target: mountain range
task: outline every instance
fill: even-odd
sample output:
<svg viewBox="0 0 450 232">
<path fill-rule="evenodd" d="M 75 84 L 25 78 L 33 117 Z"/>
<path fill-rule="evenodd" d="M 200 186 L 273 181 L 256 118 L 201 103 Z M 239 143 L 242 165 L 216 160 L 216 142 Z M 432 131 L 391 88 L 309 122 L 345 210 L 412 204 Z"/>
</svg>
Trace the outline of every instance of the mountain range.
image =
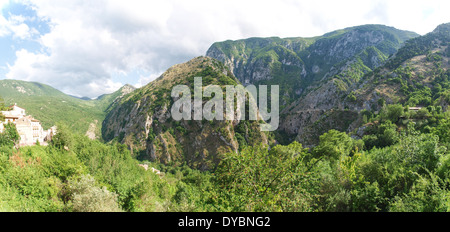
<svg viewBox="0 0 450 232">
<path fill-rule="evenodd" d="M 43 84 L 11 80 L 0 80 L 0 94 L 8 104 L 17 103 L 42 122 L 45 128 L 63 120 L 75 131 L 102 139 L 106 142 L 115 141 L 126 144 L 136 158 L 156 160 L 166 164 L 184 164 L 203 170 L 213 169 L 227 151 L 238 152 L 244 145 L 288 143 L 297 141 L 308 147 L 316 146 L 320 135 L 332 129 L 346 132 L 361 139 L 366 121 L 388 104 L 402 103 L 409 106 L 438 107 L 447 110 L 450 99 L 449 74 L 450 40 L 450 24 L 442 24 L 428 34 L 421 36 L 415 33 L 381 25 L 365 25 L 338 30 L 313 38 L 252 38 L 234 41 L 217 42 L 210 47 L 205 55 L 170 68 L 156 80 L 137 90 L 127 85 L 113 94 L 105 95 L 93 100 L 85 100 L 72 97 Z M 174 102 L 170 95 L 173 87 L 180 84 L 192 86 L 195 76 L 203 76 L 203 84 L 232 85 L 280 85 L 280 128 L 272 133 L 261 132 L 256 121 L 240 120 L 218 121 L 175 121 L 171 118 L 170 109 Z"/>
<path fill-rule="evenodd" d="M 215 43 L 208 51 L 207 55 L 220 60 L 233 71 L 238 79 L 245 84 L 280 84 L 282 99 L 280 105 L 285 106 L 281 114 L 281 125 L 279 131 L 286 143 L 296 140 L 307 146 L 316 144 L 320 135 L 331 129 L 350 132 L 358 128 L 361 124 L 362 110 L 376 113 L 381 107 L 380 100 L 389 104 L 407 101 L 400 91 L 400 86 L 385 82 L 397 71 L 398 67 L 402 67 L 413 61 L 422 58 L 421 61 L 407 67 L 420 70 L 420 65 L 425 65 L 422 57 L 428 53 L 438 53 L 442 55 L 443 69 L 447 70 L 448 60 L 446 56 L 449 37 L 448 30 L 449 24 L 443 24 L 427 35 L 421 36 L 415 33 L 381 25 L 364 25 L 331 32 L 319 37 L 309 38 L 255 38 L 244 40 Z M 413 89 L 417 86 L 412 83 L 418 74 L 414 72 L 409 76 L 402 76 L 402 81 L 411 83 Z M 432 88 L 435 82 L 427 83 Z"/>
</svg>

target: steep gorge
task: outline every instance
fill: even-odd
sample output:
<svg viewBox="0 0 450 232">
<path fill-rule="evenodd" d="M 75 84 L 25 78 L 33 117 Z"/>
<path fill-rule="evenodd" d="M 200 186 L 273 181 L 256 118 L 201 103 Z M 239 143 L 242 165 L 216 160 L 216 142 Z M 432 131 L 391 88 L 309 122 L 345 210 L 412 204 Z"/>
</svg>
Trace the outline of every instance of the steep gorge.
<svg viewBox="0 0 450 232">
<path fill-rule="evenodd" d="M 236 116 L 234 120 L 187 120 L 175 121 L 171 115 L 171 108 L 174 102 L 171 96 L 172 88 L 177 85 L 193 86 L 194 77 L 203 77 L 203 86 L 210 85 L 236 85 L 240 83 L 229 70 L 221 63 L 211 58 L 205 57 L 197 57 L 185 63 L 176 65 L 169 69 L 156 80 L 132 93 L 121 100 L 120 104 L 109 113 L 103 124 L 103 136 L 107 142 L 115 139 L 119 142 L 127 144 L 137 158 L 146 159 L 163 163 L 177 165 L 186 164 L 192 167 L 203 170 L 209 170 L 214 168 L 226 152 L 238 152 L 241 145 L 248 144 L 268 143 L 268 136 L 259 130 L 259 123 L 255 121 L 242 121 Z M 207 101 L 203 98 L 203 105 Z M 240 113 L 236 110 L 236 114 Z"/>
</svg>

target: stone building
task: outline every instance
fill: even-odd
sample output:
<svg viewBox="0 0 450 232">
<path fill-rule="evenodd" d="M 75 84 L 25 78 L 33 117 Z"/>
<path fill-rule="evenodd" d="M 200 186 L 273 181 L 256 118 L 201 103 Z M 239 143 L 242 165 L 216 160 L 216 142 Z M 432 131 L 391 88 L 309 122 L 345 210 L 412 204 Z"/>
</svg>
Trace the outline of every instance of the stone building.
<svg viewBox="0 0 450 232">
<path fill-rule="evenodd" d="M 0 134 L 4 129 L 4 124 L 10 123 L 14 123 L 20 136 L 19 146 L 27 146 L 34 145 L 38 142 L 44 146 L 48 140 L 49 142 L 53 136 L 56 132 L 56 127 L 53 127 L 48 130 L 44 130 L 39 120 L 36 119 L 29 115 L 27 117 L 25 109 L 21 108 L 15 104 L 9 108 L 12 110 L 8 111 L 4 111 L 0 112 L 5 116 L 4 122 L 0 122 Z"/>
<path fill-rule="evenodd" d="M 16 105 L 18 104 L 14 104 L 14 105 L 10 107 L 12 109 L 9 111 L 1 111 L 1 113 L 5 116 L 5 120 L 4 123 L 14 122 L 19 119 L 26 116 L 25 111 L 26 110 L 20 107 Z"/>
</svg>

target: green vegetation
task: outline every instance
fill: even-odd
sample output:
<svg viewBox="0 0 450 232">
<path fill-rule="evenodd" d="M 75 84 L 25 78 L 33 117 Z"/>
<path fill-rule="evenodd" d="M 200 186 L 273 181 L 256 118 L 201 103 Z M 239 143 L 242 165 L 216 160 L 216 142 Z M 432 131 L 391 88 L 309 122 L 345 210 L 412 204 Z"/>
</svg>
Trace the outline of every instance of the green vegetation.
<svg viewBox="0 0 450 232">
<path fill-rule="evenodd" d="M 180 210 L 191 210 L 189 202 L 184 202 L 186 199 L 183 194 L 192 194 L 187 190 L 200 194 L 202 185 L 196 186 L 190 182 L 201 183 L 206 175 L 193 170 L 180 168 L 175 171 L 161 169 L 165 172 L 163 178 L 157 175 L 138 166 L 139 162 L 132 158 L 129 150 L 123 145 L 118 144 L 106 145 L 98 141 L 92 141 L 86 137 L 73 134 L 64 126 L 60 126 L 59 130 L 61 135 L 58 140 L 47 147 L 40 146 L 26 147 L 18 149 L 2 145 L 0 149 L 0 211 L 46 211 L 65 212 L 104 211 L 155 211 Z M 148 163 L 149 167 L 159 167 L 155 164 Z M 195 200 L 192 196 L 186 200 Z M 187 183 L 191 184 L 186 189 Z"/>
<path fill-rule="evenodd" d="M 11 148 L 12 147 L 17 144 L 20 139 L 20 136 L 17 131 L 15 124 L 11 123 L 7 123 L 9 124 L 4 125 L 4 129 L 3 133 L 0 133 L 0 146 L 3 146 Z"/>
<path fill-rule="evenodd" d="M 0 111 L 4 111 L 8 110 L 8 107 L 6 107 L 4 99 L 3 100 L 2 96 L 0 96 Z"/>
<path fill-rule="evenodd" d="M 439 26 L 436 30 L 424 36 L 417 37 L 409 40 L 405 43 L 403 47 L 398 52 L 386 65 L 388 68 L 393 69 L 398 68 L 402 63 L 411 58 L 417 56 L 421 55 L 425 55 L 431 51 L 434 48 L 438 47 L 440 43 L 435 43 L 436 40 L 443 41 L 448 41 L 449 37 L 448 28 L 448 24 L 444 24 Z"/>
<path fill-rule="evenodd" d="M 17 144 L 20 139 L 20 136 L 17 131 L 15 124 L 12 123 L 8 123 L 4 125 L 3 133 L 0 133 L 0 147 L 4 147 L 11 148 L 15 145 Z M 5 105 L 3 100 L 0 96 L 0 110 L 8 110 L 8 109 Z M 0 123 L 4 121 L 4 117 L 0 112 Z"/>
<path fill-rule="evenodd" d="M 369 115 L 368 121 L 374 126 L 367 128 L 365 139 L 357 140 L 342 132 L 331 130 L 321 136 L 319 144 L 310 150 L 295 142 L 288 145 L 278 145 L 270 148 L 266 145 L 245 146 L 245 137 L 241 138 L 243 147 L 239 153 L 227 153 L 213 172 L 194 171 L 185 165 L 169 166 L 148 162 L 144 163 L 163 172 L 159 175 L 140 167 L 124 144 L 112 143 L 108 145 L 72 133 L 63 125 L 59 125 L 59 134 L 47 148 L 41 146 L 13 148 L 14 138 L 6 136 L 10 143 L 2 143 L 0 150 L 0 211 L 55 211 L 60 212 L 109 211 L 260 211 L 300 211 L 304 212 L 323 211 L 368 211 L 372 212 L 397 211 L 449 211 L 450 175 L 450 132 L 450 113 L 436 110 L 429 112 L 412 114 L 401 105 L 387 105 L 379 114 Z M 246 124 L 242 122 L 235 131 L 244 130 Z M 412 120 L 405 125 L 405 117 Z"/>
<path fill-rule="evenodd" d="M 0 80 L 0 93 L 4 103 L 8 106 L 15 103 L 19 106 L 26 109 L 26 113 L 32 116 L 40 121 L 45 129 L 47 129 L 62 121 L 66 123 L 73 132 L 84 134 L 88 131 L 89 125 L 93 122 L 96 126 L 96 135 L 100 135 L 102 123 L 107 113 L 111 110 L 111 106 L 116 98 L 122 93 L 120 90 L 112 94 L 104 95 L 95 100 L 83 100 L 65 94 L 49 86 L 39 83 L 14 80 Z"/>
<path fill-rule="evenodd" d="M 248 147 L 238 154 L 228 154 L 214 174 L 216 175 L 215 181 L 218 185 L 217 188 L 221 189 L 220 202 L 221 210 L 228 211 L 269 211 L 273 212 L 282 211 L 313 211 L 314 192 L 317 179 L 315 167 L 316 160 L 299 144 L 295 142 L 287 146 L 276 146 L 269 151 L 265 146 Z"/>
</svg>

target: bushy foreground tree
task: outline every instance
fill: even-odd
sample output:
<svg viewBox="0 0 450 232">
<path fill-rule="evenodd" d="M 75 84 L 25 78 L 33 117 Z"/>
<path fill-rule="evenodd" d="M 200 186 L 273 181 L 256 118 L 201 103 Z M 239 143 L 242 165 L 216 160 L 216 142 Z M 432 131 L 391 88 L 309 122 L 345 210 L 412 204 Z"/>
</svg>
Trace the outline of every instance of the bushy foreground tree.
<svg viewBox="0 0 450 232">
<path fill-rule="evenodd" d="M 95 180 L 92 176 L 88 175 L 83 175 L 78 179 L 73 179 L 69 180 L 68 185 L 68 190 L 71 194 L 73 211 L 78 212 L 120 212 L 121 210 L 117 202 L 117 194 L 109 191 L 104 187 L 98 187 Z"/>
<path fill-rule="evenodd" d="M 315 178 L 316 172 L 314 164 L 316 161 L 299 143 L 295 142 L 287 146 L 277 146 L 269 150 L 267 146 L 248 147 L 242 150 L 239 154 L 233 153 L 227 154 L 225 159 L 223 159 L 215 173 L 219 187 L 223 192 L 222 196 L 232 211 L 311 211 L 313 208 L 313 194 L 315 187 Z"/>
<path fill-rule="evenodd" d="M 20 140 L 20 136 L 16 128 L 15 124 L 11 123 L 6 123 L 8 124 L 4 125 L 4 129 L 3 133 L 0 133 L 0 147 L 4 146 L 10 148 L 18 144 Z"/>
</svg>

